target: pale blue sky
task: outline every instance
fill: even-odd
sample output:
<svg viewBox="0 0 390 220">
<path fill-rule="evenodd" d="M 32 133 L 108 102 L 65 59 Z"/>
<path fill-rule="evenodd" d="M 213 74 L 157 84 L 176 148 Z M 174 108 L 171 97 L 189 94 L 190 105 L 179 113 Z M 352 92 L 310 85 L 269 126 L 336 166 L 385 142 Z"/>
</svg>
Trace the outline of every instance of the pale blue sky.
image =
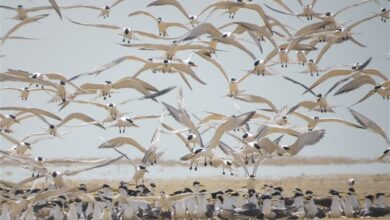
<svg viewBox="0 0 390 220">
<path fill-rule="evenodd" d="M 35 41 L 8 40 L 0 50 L 8 56 L 0 59 L 2 72 L 10 68 L 36 72 L 58 72 L 70 77 L 76 74 L 91 70 L 124 55 L 135 55 L 145 58 L 161 56 L 163 53 L 139 50 L 118 45 L 122 38 L 114 31 L 78 26 L 69 22 L 66 17 L 85 23 L 101 23 L 125 26 L 158 34 L 155 22 L 150 18 L 143 16 L 127 17 L 128 14 L 137 10 L 146 10 L 168 21 L 184 22 L 186 18 L 173 7 L 159 7 L 145 8 L 149 1 L 127 0 L 113 8 L 108 19 L 97 18 L 99 12 L 85 9 L 63 10 L 63 22 L 52 10 L 50 16 L 36 23 L 20 28 L 14 35 L 40 39 Z M 161 89 L 174 85 L 182 86 L 188 110 L 201 117 L 205 116 L 204 110 L 226 114 L 235 112 L 234 102 L 240 104 L 242 112 L 266 106 L 243 103 L 224 97 L 228 90 L 228 85 L 222 76 L 214 66 L 198 57 L 194 56 L 193 60 L 199 67 L 193 70 L 208 84 L 204 86 L 191 79 L 193 90 L 189 90 L 178 75 L 157 74 L 147 71 L 138 77 Z M 349 41 L 332 47 L 320 62 L 320 67 L 338 67 L 364 61 L 372 55 L 373 59 L 369 66 L 377 68 L 389 77 L 390 68 L 388 60 L 389 42 L 389 22 L 382 23 L 379 17 L 358 26 L 354 31 L 358 40 L 368 46 L 362 49 Z M 305 148 L 299 155 L 305 156 L 337 156 L 359 158 L 375 158 L 386 148 L 385 141 L 379 136 L 368 131 L 355 129 L 338 125 L 328 124 L 317 127 L 326 129 L 326 136 L 319 144 Z M 99 137 L 109 139 L 119 136 L 117 128 L 109 128 L 105 131 L 90 126 L 76 129 L 63 128 L 69 133 L 64 135 L 64 140 L 54 139 L 44 141 L 32 146 L 34 155 L 49 158 L 72 158 L 103 157 L 116 155 L 115 151 L 96 149 L 102 141 Z M 256 94 L 269 99 L 279 108 L 286 104 L 291 106 L 302 100 L 312 100 L 311 94 L 301 96 L 302 88 L 292 84 L 279 75 L 270 77 L 252 76 L 241 84 L 240 88 L 251 94 Z M 107 112 L 91 106 L 72 104 L 59 114 L 56 104 L 45 104 L 50 98 L 46 93 L 32 93 L 27 102 L 22 102 L 15 92 L 1 91 L 1 106 L 24 106 L 44 108 L 63 117 L 72 112 L 77 111 L 89 114 L 97 119 L 103 119 Z M 245 53 L 231 46 L 220 45 L 219 49 L 228 51 L 218 53 L 216 60 L 221 63 L 231 77 L 239 78 L 244 75 L 244 70 L 252 68 L 253 62 Z M 376 95 L 353 108 L 380 124 L 389 134 L 389 102 Z M 126 76 L 130 76 L 143 65 L 139 62 L 131 61 L 120 64 L 96 77 L 87 77 L 74 81 L 79 85 L 86 82 L 102 83 L 106 80 L 114 81 Z M 353 120 L 346 107 L 357 101 L 370 90 L 371 86 L 364 86 L 343 96 L 329 96 L 331 104 L 343 106 L 336 109 L 337 114 L 327 114 L 328 118 L 333 116 Z M 380 1 L 381 5 L 372 2 L 350 10 L 337 17 L 340 21 L 352 22 L 369 16 L 383 7 L 389 8 L 388 2 Z M 138 122 L 140 128 L 127 129 L 125 135 L 135 139 L 147 148 L 154 130 L 158 124 L 157 119 Z M 163 134 L 161 138 L 161 150 L 165 149 L 165 157 L 171 159 L 178 158 L 187 153 L 187 149 L 175 136 Z M 123 112 L 130 112 L 135 116 L 146 114 L 159 114 L 162 109 L 161 105 L 148 101 L 128 103 L 120 108 Z M 306 67 L 290 64 L 287 69 L 274 68 L 283 75 L 287 75 L 308 85 L 318 78 L 305 74 L 299 74 Z M 16 125 L 14 137 L 21 138 L 32 133 L 40 132 L 46 125 L 36 120 L 26 120 L 22 126 Z M 333 11 L 357 1 L 350 0 L 334 1 L 320 1 L 315 7 L 318 12 Z M 304 19 L 301 21 L 293 17 L 273 13 L 266 9 L 270 14 L 289 26 L 297 29 L 309 23 Z M 213 1 L 203 0 L 181 1 L 190 14 L 196 14 Z M 14 12 L 1 9 L 1 35 L 5 34 L 17 22 L 8 18 L 14 16 Z M 256 13 L 241 10 L 233 21 L 243 21 L 263 24 Z M 26 7 L 38 5 L 47 5 L 48 1 L 31 1 L 1 0 L 1 4 L 15 7 L 20 3 Z M 115 102 L 126 98 L 140 96 L 132 90 L 123 90 L 113 96 L 110 101 Z M 232 21 L 217 11 L 209 20 L 217 27 Z M 243 43 L 262 60 L 271 49 L 269 42 L 264 45 L 264 54 L 260 54 L 255 46 Z M 176 105 L 176 90 L 160 99 L 172 105 Z M 318 87 L 317 92 L 326 90 L 339 79 L 334 79 Z M 184 31 L 174 28 L 168 31 L 171 37 L 180 36 Z M 294 11 L 300 11 L 298 1 L 286 1 Z M 85 1 L 58 1 L 59 5 L 71 5 Z M 160 42 L 141 37 L 133 43 Z M 182 127 L 168 117 L 165 121 L 177 129 Z M 24 87 L 22 83 L 2 83 L 1 87 L 9 86 Z M 111 1 L 92 1 L 88 4 L 103 6 Z M 135 149 L 125 147 L 126 151 L 135 156 L 141 156 Z M 0 138 L 1 150 L 12 145 Z M 177 57 L 187 58 L 190 52 L 177 53 Z M 290 143 L 293 139 L 287 138 L 282 143 Z M 314 52 L 307 58 L 311 58 L 319 52 Z M 295 59 L 295 53 L 291 53 L 290 58 Z M 93 99 L 92 95 L 82 99 Z M 211 135 L 206 135 L 206 141 Z M 264 1 L 254 0 L 256 3 Z"/>
</svg>

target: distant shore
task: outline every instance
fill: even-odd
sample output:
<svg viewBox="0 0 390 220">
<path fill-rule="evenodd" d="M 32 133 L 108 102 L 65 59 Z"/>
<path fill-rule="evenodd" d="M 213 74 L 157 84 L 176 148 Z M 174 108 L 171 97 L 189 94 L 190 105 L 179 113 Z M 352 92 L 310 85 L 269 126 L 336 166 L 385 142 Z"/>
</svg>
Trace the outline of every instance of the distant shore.
<svg viewBox="0 0 390 220">
<path fill-rule="evenodd" d="M 390 165 L 390 160 L 366 159 L 359 159 L 344 157 L 304 157 L 297 156 L 293 157 L 286 157 L 272 158 L 264 162 L 263 165 L 281 166 L 294 165 L 323 165 L 334 164 L 332 165 L 341 164 L 357 164 L 380 163 L 389 163 Z M 77 163 L 77 164 L 84 163 L 100 163 L 109 160 L 104 158 L 92 158 L 62 159 L 58 159 L 55 158 L 51 159 L 46 159 L 47 163 L 55 165 L 67 165 Z M 188 163 L 176 160 L 170 159 L 163 160 L 158 160 L 158 165 L 163 166 L 188 166 Z M 10 166 L 17 165 L 20 164 L 11 160 L 3 160 L 0 164 Z M 125 164 L 130 162 L 125 159 L 122 159 L 114 163 L 117 164 Z M 141 159 L 137 158 L 138 159 L 134 159 L 134 162 L 139 163 Z"/>
</svg>

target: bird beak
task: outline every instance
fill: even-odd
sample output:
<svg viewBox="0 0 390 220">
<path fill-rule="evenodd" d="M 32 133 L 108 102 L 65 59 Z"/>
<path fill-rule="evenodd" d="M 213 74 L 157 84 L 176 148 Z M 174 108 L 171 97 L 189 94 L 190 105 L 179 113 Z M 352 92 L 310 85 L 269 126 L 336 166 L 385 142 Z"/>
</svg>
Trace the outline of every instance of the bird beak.
<svg viewBox="0 0 390 220">
<path fill-rule="evenodd" d="M 199 186 L 201 187 L 205 187 L 205 185 L 200 184 Z"/>
</svg>

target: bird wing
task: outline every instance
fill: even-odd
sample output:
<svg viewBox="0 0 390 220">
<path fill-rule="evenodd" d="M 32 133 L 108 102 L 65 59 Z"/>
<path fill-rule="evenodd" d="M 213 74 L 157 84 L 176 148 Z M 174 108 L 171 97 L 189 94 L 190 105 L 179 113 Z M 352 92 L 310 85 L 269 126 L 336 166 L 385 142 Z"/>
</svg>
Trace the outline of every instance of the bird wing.
<svg viewBox="0 0 390 220">
<path fill-rule="evenodd" d="M 2 39 L 1 45 L 3 45 L 10 35 L 14 32 L 21 27 L 25 25 L 39 20 L 44 18 L 48 16 L 50 14 L 42 14 L 44 15 L 39 15 L 32 17 L 28 17 L 25 19 L 21 21 L 12 28 L 3 36 L 3 41 Z"/>
<path fill-rule="evenodd" d="M 183 110 L 179 110 L 164 102 L 162 102 L 165 107 L 166 107 L 170 114 L 176 121 L 194 131 L 199 138 L 201 146 L 204 146 L 203 143 L 201 136 L 201 135 L 198 130 L 196 125 L 191 121 L 188 115 Z"/>
<path fill-rule="evenodd" d="M 124 1 L 125 0 L 117 0 L 112 4 L 111 4 L 110 8 L 114 7 L 115 6 Z"/>
<path fill-rule="evenodd" d="M 275 56 L 278 54 L 278 50 L 276 49 L 275 49 L 271 51 L 266 57 L 263 62 L 265 64 L 269 61 Z"/>
<path fill-rule="evenodd" d="M 186 45 L 176 45 L 175 48 L 177 51 L 184 50 L 215 50 L 215 49 L 201 45 L 196 45 L 188 44 Z"/>
<path fill-rule="evenodd" d="M 289 146 L 289 153 L 292 155 L 296 155 L 303 147 L 313 145 L 315 144 L 323 138 L 325 134 L 325 130 L 315 130 L 317 131 L 307 132 L 299 136 L 293 144 Z"/>
<path fill-rule="evenodd" d="M 18 141 L 10 136 L 5 134 L 6 133 L 0 132 L 1 137 L 2 136 L 10 142 L 17 145 L 18 143 L 19 145 L 19 141 Z"/>
<path fill-rule="evenodd" d="M 309 101 L 303 101 L 299 103 L 298 104 L 299 107 L 303 107 L 311 111 L 312 110 L 319 104 L 317 102 Z"/>
<path fill-rule="evenodd" d="M 285 79 L 290 81 L 296 84 L 301 86 L 307 90 L 308 91 L 315 96 L 317 96 L 317 94 L 315 93 L 309 88 L 303 84 L 293 79 L 286 76 L 283 76 L 284 79 L 285 77 Z"/>
<path fill-rule="evenodd" d="M 185 144 L 186 144 L 187 149 L 191 152 L 192 152 L 191 148 L 188 146 L 187 145 L 187 141 L 186 137 L 179 132 L 175 132 L 174 134 Z M 168 125 L 164 123 L 161 124 L 162 126 L 163 127 L 169 131 L 175 131 L 175 129 L 174 129 Z"/>
<path fill-rule="evenodd" d="M 157 35 L 147 32 L 137 30 L 133 30 L 131 31 L 142 36 L 148 37 L 154 39 L 161 39 L 161 37 Z"/>
<path fill-rule="evenodd" d="M 209 9 L 212 8 L 216 8 L 213 11 L 216 9 L 222 9 L 226 8 L 226 9 L 230 7 L 237 6 L 238 6 L 242 5 L 237 2 L 222 1 L 218 1 L 218 2 L 211 4 L 205 7 L 198 15 L 199 16 L 201 15 Z"/>
<path fill-rule="evenodd" d="M 277 9 L 270 6 L 266 4 L 264 4 L 266 7 L 267 8 L 278 13 L 279 13 L 286 15 L 297 16 L 299 15 L 293 12 L 290 12 L 288 13 Z M 274 0 L 277 1 L 281 1 L 279 0 Z M 297 0 L 299 1 L 301 0 Z"/>
<path fill-rule="evenodd" d="M 338 76 L 350 75 L 348 74 L 352 73 L 352 70 L 334 69 L 336 70 L 332 70 L 323 75 L 310 86 L 309 89 L 313 89 L 328 79 Z M 303 93 L 304 94 L 308 92 L 308 90 Z"/>
<path fill-rule="evenodd" d="M 160 116 L 159 124 L 154 133 L 152 137 L 150 146 L 148 150 L 145 153 L 141 161 L 143 165 L 144 164 L 149 164 L 151 159 L 153 159 L 153 155 L 157 159 L 158 156 L 156 150 L 160 143 L 161 129 L 161 124 L 163 123 L 165 111 L 163 110 Z"/>
<path fill-rule="evenodd" d="M 98 146 L 98 148 L 105 148 L 103 149 L 109 148 L 113 148 L 120 147 L 124 145 L 129 145 L 133 146 L 139 150 L 140 151 L 144 153 L 146 152 L 146 149 L 136 141 L 134 139 L 127 137 L 118 137 L 107 141 Z"/>
<path fill-rule="evenodd" d="M 170 5 L 177 8 L 187 19 L 190 17 L 189 15 L 181 4 L 176 0 L 156 0 L 147 5 L 147 7 L 156 6 Z"/>
<path fill-rule="evenodd" d="M 80 74 L 76 77 L 77 78 L 83 75 L 97 75 L 104 71 L 105 71 L 113 67 L 126 60 L 132 60 L 139 61 L 145 63 L 147 62 L 143 59 L 135 56 L 127 55 L 128 56 L 123 56 L 114 60 L 109 63 L 103 65 L 91 71 Z M 74 76 L 71 80 L 75 79 L 75 77 Z"/>
<path fill-rule="evenodd" d="M 8 69 L 8 70 L 5 74 L 13 76 L 25 78 L 29 78 L 32 74 L 29 72 L 21 70 Z"/>
<path fill-rule="evenodd" d="M 317 56 L 316 60 L 315 58 L 316 62 L 316 63 L 320 63 L 319 62 L 323 56 L 330 48 L 338 39 L 339 38 L 335 38 L 333 39 L 328 41 L 323 48 L 322 48 Z"/>
<path fill-rule="evenodd" d="M 266 14 L 263 9 L 259 4 L 244 4 L 244 7 L 248 9 L 256 11 L 260 16 L 267 27 L 271 33 L 273 33 L 272 29 L 272 25 L 270 24 L 269 19 L 268 19 Z"/>
<path fill-rule="evenodd" d="M 138 116 L 130 118 L 133 120 L 138 120 L 151 119 L 160 117 L 160 115 L 142 115 L 144 116 Z"/>
<path fill-rule="evenodd" d="M 180 72 L 178 72 L 180 76 L 189 88 L 191 91 L 192 89 L 191 85 L 188 80 L 184 74 L 185 73 L 178 71 Z"/>
<path fill-rule="evenodd" d="M 268 137 L 263 137 L 265 138 L 261 138 L 261 140 L 257 143 L 261 146 L 260 147 L 265 149 L 268 153 L 268 154 L 272 154 L 274 152 L 279 150 L 280 148 L 280 146 L 276 143 L 270 140 Z"/>
<path fill-rule="evenodd" d="M 264 36 L 269 39 L 269 40 L 273 45 L 275 49 L 278 49 L 278 46 L 276 42 L 273 38 L 270 32 L 263 28 L 254 24 L 246 22 L 234 22 L 231 24 L 236 24 L 240 27 L 242 27 L 247 30 L 250 30 L 263 35 Z"/>
<path fill-rule="evenodd" d="M 377 92 L 373 89 L 374 90 L 371 90 L 363 97 L 358 101 L 352 105 L 350 106 L 353 106 L 361 102 L 362 102 L 370 97 L 376 93 Z"/>
<path fill-rule="evenodd" d="M 83 23 L 75 21 L 69 18 L 67 18 L 69 21 L 75 24 L 85 26 L 91 27 L 95 27 L 107 29 L 119 30 L 123 28 L 120 27 L 115 25 L 99 24 L 95 24 Z"/>
<path fill-rule="evenodd" d="M 378 69 L 371 68 L 369 69 L 364 69 L 360 71 L 366 74 L 377 76 L 383 79 L 384 80 L 388 80 L 388 78 L 385 74 L 381 73 Z"/>
<path fill-rule="evenodd" d="M 337 16 L 339 14 L 344 11 L 357 6 L 373 1 L 371 0 L 365 0 L 363 1 L 349 5 L 345 7 L 340 9 L 336 12 L 334 13 L 333 17 Z"/>
<path fill-rule="evenodd" d="M 103 84 L 93 83 L 86 83 L 82 85 L 81 84 L 80 88 L 89 92 L 94 93 L 95 93 L 103 88 Z"/>
<path fill-rule="evenodd" d="M 147 16 L 151 18 L 157 22 L 157 21 L 156 17 L 149 13 L 145 11 L 136 11 L 134 12 L 129 14 L 128 17 L 138 15 L 143 15 Z"/>
<path fill-rule="evenodd" d="M 209 115 L 203 118 L 198 124 L 203 124 L 213 120 L 219 120 L 217 121 L 223 120 L 227 118 L 227 116 L 217 113 L 209 112 L 207 112 Z"/>
<path fill-rule="evenodd" d="M 227 155 L 229 156 L 229 155 L 233 158 L 234 162 L 238 164 L 239 166 L 243 167 L 245 173 L 247 177 L 250 175 L 247 167 L 241 155 L 235 152 L 231 147 L 224 143 L 225 142 L 220 141 L 218 145 L 221 150 Z"/>
<path fill-rule="evenodd" d="M 179 71 L 179 72 L 183 72 L 188 74 L 189 75 L 194 79 L 200 83 L 204 85 L 206 85 L 206 83 L 199 78 L 193 71 L 188 64 L 180 63 L 174 63 L 172 64 L 171 64 L 173 68 Z"/>
<path fill-rule="evenodd" d="M 374 86 L 376 85 L 376 83 L 374 79 L 371 76 L 367 75 L 359 75 L 353 78 L 353 79 L 338 90 L 336 91 L 335 95 L 338 95 L 350 92 L 351 91 L 357 89 L 361 86 L 365 84 L 370 84 Z"/>
<path fill-rule="evenodd" d="M 278 4 L 283 8 L 292 14 L 294 14 L 294 12 L 281 0 L 273 0 L 274 2 Z"/>
<path fill-rule="evenodd" d="M 310 122 L 312 119 L 312 118 L 302 113 L 295 111 L 290 114 L 292 114 L 306 121 L 306 122 Z"/>
<path fill-rule="evenodd" d="M 10 88 L 6 87 L 4 88 L 0 88 L 0 90 L 10 90 L 15 91 L 22 92 L 25 90 L 18 88 Z"/>
<path fill-rule="evenodd" d="M 176 88 L 176 86 L 173 86 L 166 88 L 152 94 L 143 96 L 139 98 L 138 99 L 138 100 L 151 99 L 155 100 L 155 98 L 163 95 L 167 93 Z M 119 103 L 122 104 L 122 103 L 123 102 Z"/>
<path fill-rule="evenodd" d="M 217 39 L 217 41 L 234 46 L 238 48 L 246 53 L 254 60 L 256 60 L 256 56 L 249 50 L 243 45 L 237 41 L 233 39 L 229 38 L 222 38 L 220 37 L 215 39 Z"/>
<path fill-rule="evenodd" d="M 181 41 L 186 41 L 191 40 L 197 38 L 205 34 L 208 34 L 214 37 L 218 37 L 222 36 L 222 34 L 213 24 L 209 23 L 204 23 L 197 26 L 184 35 L 181 39 Z"/>
<path fill-rule="evenodd" d="M 71 113 L 61 121 L 61 123 L 56 127 L 59 127 L 63 125 L 72 120 L 77 119 L 83 121 L 87 123 L 92 124 L 103 129 L 105 129 L 105 127 L 100 123 L 96 121 L 96 120 L 89 116 L 82 113 Z"/>
<path fill-rule="evenodd" d="M 36 12 L 42 10 L 49 10 L 54 8 L 51 6 L 37 6 L 39 7 L 34 7 L 26 9 L 24 10 L 27 12 Z"/>
<path fill-rule="evenodd" d="M 321 31 L 326 25 L 326 23 L 324 22 L 318 22 L 316 23 L 310 24 L 303 27 L 296 32 L 295 32 L 294 36 L 296 37 L 303 36 L 306 34 L 311 33 L 315 33 Z"/>
<path fill-rule="evenodd" d="M 376 17 L 381 16 L 381 14 L 379 13 L 377 14 L 376 14 L 372 16 L 362 19 L 354 23 L 347 27 L 344 31 L 349 32 L 355 27 L 360 24 L 364 22 L 368 21 Z"/>
<path fill-rule="evenodd" d="M 81 169 L 73 171 L 66 171 L 62 174 L 66 176 L 71 176 L 76 175 L 83 172 L 98 168 L 109 165 L 110 164 L 119 160 L 124 157 L 123 155 L 118 157 L 114 159 L 113 159 L 101 164 L 94 166 Z"/>
<path fill-rule="evenodd" d="M 143 50 L 159 50 L 166 51 L 172 48 L 172 45 L 158 44 L 120 44 L 120 45 L 128 47 L 134 47 L 139 48 Z"/>
<path fill-rule="evenodd" d="M 348 121 L 342 119 L 336 118 L 322 118 L 318 119 L 318 122 L 321 123 L 330 123 L 328 122 L 334 123 L 338 123 L 343 124 L 347 126 L 358 128 L 363 128 L 363 127 L 354 123 L 352 123 Z"/>
<path fill-rule="evenodd" d="M 145 95 L 150 95 L 150 92 L 140 84 L 140 82 L 135 80 L 131 78 L 127 78 L 129 79 L 123 79 L 115 83 L 111 86 L 115 89 L 132 88 L 136 90 L 142 94 Z"/>
<path fill-rule="evenodd" d="M 17 156 L 12 155 L 5 151 L 1 150 L 0 149 L 0 153 L 4 155 L 8 158 L 23 164 L 25 164 L 32 167 L 37 170 L 39 170 L 40 173 L 47 173 L 47 169 L 43 167 L 36 164 L 33 160 L 29 158 L 25 158 Z M 13 187 L 17 189 L 19 187 Z"/>
<path fill-rule="evenodd" d="M 8 6 L 2 5 L 0 5 L 0 8 L 11 10 L 16 10 L 16 8 Z"/>
<path fill-rule="evenodd" d="M 26 184 L 34 181 L 44 177 L 44 175 L 40 176 L 35 176 L 33 177 L 31 176 L 27 178 L 20 181 L 14 185 L 13 186 L 11 190 L 12 191 L 16 191 L 14 190 L 19 189 Z"/>
<path fill-rule="evenodd" d="M 219 64 L 216 60 L 212 58 L 210 53 L 208 51 L 204 50 L 199 50 L 195 52 L 195 53 L 204 59 L 208 61 L 217 67 L 220 71 L 226 80 L 229 81 L 229 79 L 226 72 L 225 71 L 222 66 L 222 65 Z"/>
<path fill-rule="evenodd" d="M 285 127 L 277 125 L 267 123 L 262 125 L 261 125 L 257 130 L 255 134 L 255 138 L 261 138 L 269 134 L 276 133 L 281 133 L 288 134 L 292 136 L 297 136 L 301 135 L 301 132 L 297 131 L 292 127 Z"/>
<path fill-rule="evenodd" d="M 147 62 L 149 63 L 145 63 L 143 67 L 138 70 L 137 71 L 132 77 L 134 79 L 139 75 L 145 71 L 150 69 L 154 69 L 162 65 L 161 63 L 155 63 Z"/>
<path fill-rule="evenodd" d="M 50 4 L 51 4 L 53 8 L 61 19 L 62 21 L 62 16 L 60 8 L 55 0 L 48 0 Z"/>
<path fill-rule="evenodd" d="M 371 131 L 380 135 L 390 144 L 390 141 L 386 133 L 380 126 L 370 119 L 354 110 L 350 108 L 349 109 L 350 111 L 353 116 L 357 121 L 360 124 L 367 129 L 371 130 Z"/>
<path fill-rule="evenodd" d="M 103 108 L 107 110 L 108 110 L 108 109 L 107 105 L 106 105 L 99 103 L 89 101 L 77 100 L 72 100 L 72 102 L 83 104 L 91 104 L 101 108 Z"/>
<path fill-rule="evenodd" d="M 238 116 L 232 117 L 228 117 L 225 122 L 219 125 L 214 134 L 211 140 L 208 145 L 208 149 L 212 149 L 218 146 L 220 140 L 225 132 L 232 130 L 243 125 L 250 120 L 255 113 L 255 110 L 251 112 L 245 113 Z"/>
<path fill-rule="evenodd" d="M 49 112 L 42 109 L 34 108 L 33 108 L 15 107 L 1 107 L 0 110 L 12 110 L 19 111 L 19 113 L 18 114 L 26 112 L 29 112 L 35 115 L 43 115 L 54 119 L 60 121 L 61 119 L 61 118 L 54 114 Z"/>
<path fill-rule="evenodd" d="M 260 96 L 245 94 L 240 94 L 234 97 L 235 98 L 242 101 L 256 103 L 264 103 L 271 107 L 272 110 L 277 111 L 277 109 L 275 105 L 269 100 Z"/>
<path fill-rule="evenodd" d="M 351 81 L 347 83 L 339 89 L 338 89 L 334 95 L 338 95 L 342 94 L 347 93 L 356 89 L 357 89 L 363 85 L 367 84 L 376 85 L 376 82 L 371 76 L 367 75 L 357 75 L 359 76 L 355 77 Z"/>
<path fill-rule="evenodd" d="M 165 22 L 166 27 L 178 27 L 188 30 L 186 31 L 190 31 L 190 29 L 184 25 L 180 23 L 176 22 Z"/>
</svg>

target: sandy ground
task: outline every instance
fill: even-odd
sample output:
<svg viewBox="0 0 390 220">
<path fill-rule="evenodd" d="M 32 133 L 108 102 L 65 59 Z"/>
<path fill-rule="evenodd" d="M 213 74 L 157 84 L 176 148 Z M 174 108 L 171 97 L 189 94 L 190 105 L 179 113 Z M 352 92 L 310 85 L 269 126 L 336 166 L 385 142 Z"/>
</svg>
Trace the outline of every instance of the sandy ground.
<svg viewBox="0 0 390 220">
<path fill-rule="evenodd" d="M 287 196 L 293 195 L 292 190 L 298 187 L 305 191 L 307 190 L 311 190 L 318 196 L 327 196 L 329 189 L 335 189 L 342 192 L 347 192 L 348 188 L 347 182 L 349 178 L 355 178 L 355 185 L 354 187 L 359 198 L 364 199 L 365 195 L 381 192 L 390 193 L 390 173 L 387 175 L 352 175 L 322 176 L 309 176 L 293 177 L 277 179 L 258 179 L 258 191 L 262 193 L 262 188 L 264 184 L 283 187 Z M 191 187 L 194 181 L 200 181 L 208 191 L 213 191 L 231 188 L 237 190 L 246 191 L 245 187 L 246 183 L 245 179 L 239 179 L 228 176 L 221 176 L 213 178 L 208 178 L 204 177 L 195 179 L 196 178 L 177 178 L 168 180 L 162 179 L 146 180 L 145 185 L 152 182 L 157 185 L 158 190 L 170 193 L 185 187 Z M 89 182 L 84 182 L 89 187 L 94 188 L 103 184 L 104 183 L 108 183 L 111 187 L 116 187 L 120 184 L 118 182 L 97 179 Z M 80 183 L 79 181 L 68 181 L 68 185 L 76 185 Z"/>
</svg>

